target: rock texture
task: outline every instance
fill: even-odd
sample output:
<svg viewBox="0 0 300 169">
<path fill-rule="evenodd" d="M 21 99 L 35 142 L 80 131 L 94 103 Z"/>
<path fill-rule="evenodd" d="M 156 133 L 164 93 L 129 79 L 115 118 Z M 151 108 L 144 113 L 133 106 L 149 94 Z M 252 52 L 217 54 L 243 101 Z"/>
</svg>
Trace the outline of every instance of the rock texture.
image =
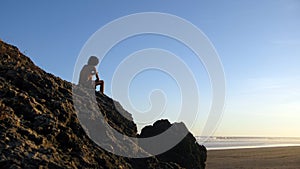
<svg viewBox="0 0 300 169">
<path fill-rule="evenodd" d="M 188 133 L 181 142 L 176 145 L 176 146 L 164 153 L 156 156 L 157 159 L 164 162 L 174 162 L 182 167 L 192 169 L 200 169 L 205 168 L 205 163 L 207 156 L 206 157 L 207 152 L 205 147 L 198 144 L 196 141 L 195 137 L 191 134 L 183 123 L 176 123 L 172 124 L 167 120 L 160 120 L 156 122 L 151 126 L 147 126 L 142 129 L 141 133 L 138 137 L 144 138 L 149 137 L 155 136 L 165 131 L 171 127 L 172 126 L 173 126 L 171 130 L 174 135 L 181 133 Z M 144 150 L 152 149 L 152 147 L 142 146 L 146 149 Z"/>
<path fill-rule="evenodd" d="M 195 138 L 190 134 L 174 148 L 163 154 L 158 156 L 141 159 L 128 158 L 116 155 L 100 147 L 91 140 L 88 134 L 79 122 L 80 112 L 85 112 L 89 104 L 84 97 L 85 94 L 90 94 L 79 88 L 74 88 L 79 93 L 84 93 L 77 96 L 79 102 L 85 102 L 82 107 L 74 109 L 74 102 L 72 92 L 72 84 L 44 71 L 35 65 L 29 58 L 25 56 L 15 47 L 0 41 L 0 154 L 0 168 L 112 168 L 204 168 L 204 162 L 206 158 L 206 152 L 205 148 L 195 143 Z M 115 130 L 127 136 L 133 137 L 137 137 L 137 129 L 130 114 L 124 110 L 110 98 L 104 95 L 96 93 L 97 105 L 101 112 L 106 122 Z M 130 147 L 135 147 L 135 150 L 128 150 L 127 146 L 120 146 L 120 142 L 118 142 L 110 132 L 106 132 L 108 147 L 119 147 L 120 151 L 132 151 L 129 153 L 147 153 L 147 151 L 139 147 L 138 143 L 131 140 L 123 140 Z M 144 129 L 140 137 L 149 136 L 156 133 L 150 130 Z M 184 124 L 177 124 L 181 129 L 185 128 Z M 160 126 L 161 122 L 157 122 L 153 127 Z M 168 122 L 167 126 L 172 125 Z"/>
</svg>

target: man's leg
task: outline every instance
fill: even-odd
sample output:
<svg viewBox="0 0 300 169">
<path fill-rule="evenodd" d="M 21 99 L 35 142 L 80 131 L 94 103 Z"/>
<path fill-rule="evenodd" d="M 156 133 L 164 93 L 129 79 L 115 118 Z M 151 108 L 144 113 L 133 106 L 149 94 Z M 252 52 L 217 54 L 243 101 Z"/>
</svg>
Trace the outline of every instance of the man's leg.
<svg viewBox="0 0 300 169">
<path fill-rule="evenodd" d="M 95 85 L 95 89 L 96 87 L 96 86 L 100 85 L 100 92 L 103 93 L 104 91 L 104 81 L 102 80 L 100 80 L 96 82 Z"/>
<path fill-rule="evenodd" d="M 100 87 L 100 92 L 103 93 L 104 93 L 104 81 L 102 80 L 100 80 L 100 84 L 101 82 Z"/>
</svg>

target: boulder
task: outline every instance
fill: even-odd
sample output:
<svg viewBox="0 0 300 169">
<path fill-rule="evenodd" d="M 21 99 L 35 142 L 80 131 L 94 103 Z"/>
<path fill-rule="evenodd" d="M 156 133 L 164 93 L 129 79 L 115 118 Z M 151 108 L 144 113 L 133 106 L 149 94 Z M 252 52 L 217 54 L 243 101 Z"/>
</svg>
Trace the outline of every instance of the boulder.
<svg viewBox="0 0 300 169">
<path fill-rule="evenodd" d="M 205 169 L 205 163 L 207 156 L 206 157 L 207 152 L 206 148 L 202 145 L 198 144 L 194 136 L 191 134 L 183 123 L 175 123 L 171 124 L 168 120 L 160 120 L 155 122 L 152 126 L 147 126 L 142 129 L 141 134 L 137 137 L 144 138 L 155 136 L 164 132 L 170 128 L 172 134 L 173 132 L 175 136 L 184 133 L 188 133 L 176 146 L 169 150 L 163 153 L 155 156 L 157 159 L 164 162 L 174 162 L 182 167 L 190 169 L 190 168 L 195 169 Z M 150 147 L 148 143 L 148 145 L 141 145 L 147 152 L 147 150 L 151 151 L 155 147 Z M 162 140 L 165 141 L 170 141 L 168 140 Z M 158 145 L 162 143 L 157 143 Z"/>
</svg>

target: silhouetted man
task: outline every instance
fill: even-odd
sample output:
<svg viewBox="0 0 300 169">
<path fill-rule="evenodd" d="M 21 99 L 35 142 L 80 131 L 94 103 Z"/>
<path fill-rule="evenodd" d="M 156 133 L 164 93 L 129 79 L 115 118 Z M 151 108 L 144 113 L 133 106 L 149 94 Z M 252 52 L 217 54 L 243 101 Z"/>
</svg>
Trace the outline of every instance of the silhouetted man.
<svg viewBox="0 0 300 169">
<path fill-rule="evenodd" d="M 96 86 L 100 85 L 100 92 L 103 93 L 104 91 L 104 81 L 102 80 L 100 80 L 98 73 L 95 66 L 100 62 L 96 56 L 91 56 L 89 59 L 87 64 L 83 66 L 83 67 L 80 73 L 79 84 L 80 85 L 87 88 L 95 88 L 96 90 Z M 96 80 L 94 82 L 93 79 L 94 74 L 96 76 Z"/>
</svg>

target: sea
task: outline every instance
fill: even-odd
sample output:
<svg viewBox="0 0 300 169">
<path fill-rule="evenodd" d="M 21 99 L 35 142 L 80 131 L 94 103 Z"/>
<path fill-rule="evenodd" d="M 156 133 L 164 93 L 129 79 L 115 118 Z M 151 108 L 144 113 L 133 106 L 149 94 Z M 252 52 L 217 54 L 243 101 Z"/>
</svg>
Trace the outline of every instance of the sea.
<svg viewBox="0 0 300 169">
<path fill-rule="evenodd" d="M 300 137 L 232 137 L 212 136 L 208 136 L 210 137 L 204 136 L 197 136 L 196 138 L 198 143 L 205 146 L 208 150 L 216 150 L 235 149 L 254 148 L 275 147 L 297 146 L 300 146 Z"/>
</svg>

